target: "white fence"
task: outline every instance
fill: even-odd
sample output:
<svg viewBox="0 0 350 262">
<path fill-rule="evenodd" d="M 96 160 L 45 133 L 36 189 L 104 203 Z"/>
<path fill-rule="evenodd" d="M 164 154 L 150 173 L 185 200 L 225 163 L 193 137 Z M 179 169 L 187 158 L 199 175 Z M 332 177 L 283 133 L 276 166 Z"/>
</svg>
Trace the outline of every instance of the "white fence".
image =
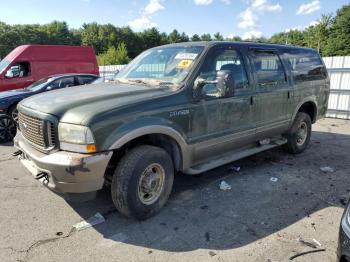
<svg viewBox="0 0 350 262">
<path fill-rule="evenodd" d="M 329 75 L 331 83 L 331 89 L 328 106 L 327 116 L 337 118 L 350 119 L 350 56 L 346 56 L 342 57 L 327 57 L 323 58 L 327 68 Z M 117 70 L 121 70 L 125 65 L 112 65 L 108 66 L 100 66 L 100 76 L 108 78 L 112 78 Z"/>
<path fill-rule="evenodd" d="M 328 105 L 327 117 L 331 117 L 347 119 L 350 119 L 350 56 L 345 56 L 343 57 L 327 57 L 323 58 L 327 68 L 329 75 L 331 83 L 331 90 Z"/>
</svg>

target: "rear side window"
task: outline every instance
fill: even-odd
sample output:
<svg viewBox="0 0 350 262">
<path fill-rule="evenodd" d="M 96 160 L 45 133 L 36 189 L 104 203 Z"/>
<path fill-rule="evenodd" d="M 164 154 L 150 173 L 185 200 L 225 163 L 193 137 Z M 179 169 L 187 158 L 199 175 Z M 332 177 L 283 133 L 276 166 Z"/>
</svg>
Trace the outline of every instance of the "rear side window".
<svg viewBox="0 0 350 262">
<path fill-rule="evenodd" d="M 74 86 L 74 78 L 73 76 L 71 77 L 61 78 L 54 81 L 51 86 L 52 86 L 53 89 L 55 89 L 69 87 Z"/>
<path fill-rule="evenodd" d="M 95 78 L 91 76 L 79 76 L 78 75 L 77 80 L 79 84 L 79 85 L 83 85 L 91 83 Z"/>
<path fill-rule="evenodd" d="M 291 67 L 293 77 L 295 82 L 311 81 L 316 80 L 320 80 L 325 79 L 327 75 L 326 70 L 323 64 L 319 55 L 315 51 L 309 50 L 289 50 L 285 52 Z"/>
<path fill-rule="evenodd" d="M 253 56 L 254 65 L 257 77 L 259 87 L 277 87 L 286 83 L 286 77 L 285 72 L 280 59 L 278 55 L 272 52 L 256 51 Z"/>
</svg>

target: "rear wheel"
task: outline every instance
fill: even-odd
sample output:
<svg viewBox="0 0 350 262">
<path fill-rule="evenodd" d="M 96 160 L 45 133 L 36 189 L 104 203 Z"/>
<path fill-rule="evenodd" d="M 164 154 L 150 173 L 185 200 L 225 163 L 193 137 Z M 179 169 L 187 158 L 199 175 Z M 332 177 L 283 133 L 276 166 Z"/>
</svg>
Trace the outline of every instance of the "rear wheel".
<svg viewBox="0 0 350 262">
<path fill-rule="evenodd" d="M 294 154 L 300 153 L 304 151 L 307 147 L 309 143 L 311 135 L 312 127 L 311 119 L 309 115 L 305 113 L 299 111 L 294 121 L 292 126 L 286 136 L 286 137 L 288 141 L 284 148 L 288 152 Z"/>
<path fill-rule="evenodd" d="M 171 192 L 174 178 L 174 170 L 172 160 L 168 153 L 164 150 L 160 148 L 152 146 L 145 145 L 133 148 L 121 159 L 116 169 L 112 180 L 111 189 L 112 199 L 118 211 L 124 215 L 140 220 L 145 219 L 157 213 L 165 204 Z"/>
<path fill-rule="evenodd" d="M 6 115 L 0 115 L 0 143 L 3 143 L 11 141 L 15 136 L 17 131 L 16 123 L 10 116 Z"/>
</svg>

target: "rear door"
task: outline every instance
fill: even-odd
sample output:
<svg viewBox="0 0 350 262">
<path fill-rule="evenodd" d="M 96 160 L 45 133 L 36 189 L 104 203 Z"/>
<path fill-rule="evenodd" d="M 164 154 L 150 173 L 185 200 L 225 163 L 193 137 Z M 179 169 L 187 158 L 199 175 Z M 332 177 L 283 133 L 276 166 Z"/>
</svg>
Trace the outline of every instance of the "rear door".
<svg viewBox="0 0 350 262">
<path fill-rule="evenodd" d="M 293 88 L 290 81 L 288 72 L 277 50 L 271 49 L 252 49 L 250 52 L 250 58 L 254 74 L 256 94 L 253 99 L 254 107 L 254 117 L 257 129 L 257 139 L 261 139 L 270 136 L 284 132 L 288 126 L 291 113 L 288 109 L 293 100 Z"/>
</svg>

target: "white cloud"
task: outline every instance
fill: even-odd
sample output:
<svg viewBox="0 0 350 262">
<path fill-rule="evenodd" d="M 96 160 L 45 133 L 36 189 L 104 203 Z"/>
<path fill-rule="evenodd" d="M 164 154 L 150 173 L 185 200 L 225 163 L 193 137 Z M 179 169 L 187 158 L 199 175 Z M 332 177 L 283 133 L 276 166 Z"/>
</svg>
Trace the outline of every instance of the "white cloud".
<svg viewBox="0 0 350 262">
<path fill-rule="evenodd" d="M 257 15 L 256 15 L 250 7 L 248 7 L 245 11 L 241 12 L 239 16 L 242 20 L 241 21 L 238 25 L 238 27 L 242 29 L 255 28 L 257 27 L 258 19 Z"/>
<path fill-rule="evenodd" d="M 309 25 L 310 26 L 315 26 L 319 24 L 320 22 L 320 20 L 314 20 L 310 22 Z"/>
<path fill-rule="evenodd" d="M 212 0 L 194 0 L 194 3 L 197 5 L 209 5 L 214 1 Z"/>
<path fill-rule="evenodd" d="M 253 30 L 252 31 L 246 32 L 242 35 L 242 39 L 245 40 L 250 39 L 259 38 L 263 36 L 263 33 L 259 31 Z"/>
<path fill-rule="evenodd" d="M 146 29 L 159 26 L 157 24 L 157 23 L 151 21 L 152 17 L 150 16 L 166 8 L 160 3 L 163 0 L 149 0 L 149 2 L 146 6 L 146 7 L 142 9 L 141 15 L 140 17 L 128 22 L 128 24 L 132 29 L 139 30 Z"/>
<path fill-rule="evenodd" d="M 252 8 L 256 10 L 264 12 L 264 11 L 269 12 L 278 12 L 282 11 L 282 6 L 278 3 L 274 5 L 270 4 L 267 0 L 254 0 L 252 4 Z"/>
<path fill-rule="evenodd" d="M 231 1 L 229 0 L 221 0 L 221 2 L 227 5 L 230 5 L 231 3 Z"/>
<path fill-rule="evenodd" d="M 307 29 L 307 28 L 311 26 L 315 26 L 319 24 L 320 22 L 320 20 L 315 20 L 311 21 L 307 26 L 298 25 L 298 26 L 286 29 L 285 32 L 287 33 L 294 30 L 303 31 Z"/>
<path fill-rule="evenodd" d="M 319 0 L 316 0 L 309 3 L 300 5 L 298 10 L 296 14 L 299 15 L 306 15 L 314 12 L 320 9 L 321 8 Z"/>
<path fill-rule="evenodd" d="M 132 21 L 129 21 L 128 24 L 131 28 L 137 30 L 146 29 L 154 27 L 157 27 L 158 25 L 150 20 L 148 17 L 143 16 L 143 17 L 138 18 Z"/>
<path fill-rule="evenodd" d="M 159 11 L 164 9 L 165 7 L 162 5 L 161 5 L 159 0 L 150 0 L 150 2 L 148 4 L 145 8 L 145 10 L 144 10 L 146 14 L 153 14 Z"/>
</svg>

